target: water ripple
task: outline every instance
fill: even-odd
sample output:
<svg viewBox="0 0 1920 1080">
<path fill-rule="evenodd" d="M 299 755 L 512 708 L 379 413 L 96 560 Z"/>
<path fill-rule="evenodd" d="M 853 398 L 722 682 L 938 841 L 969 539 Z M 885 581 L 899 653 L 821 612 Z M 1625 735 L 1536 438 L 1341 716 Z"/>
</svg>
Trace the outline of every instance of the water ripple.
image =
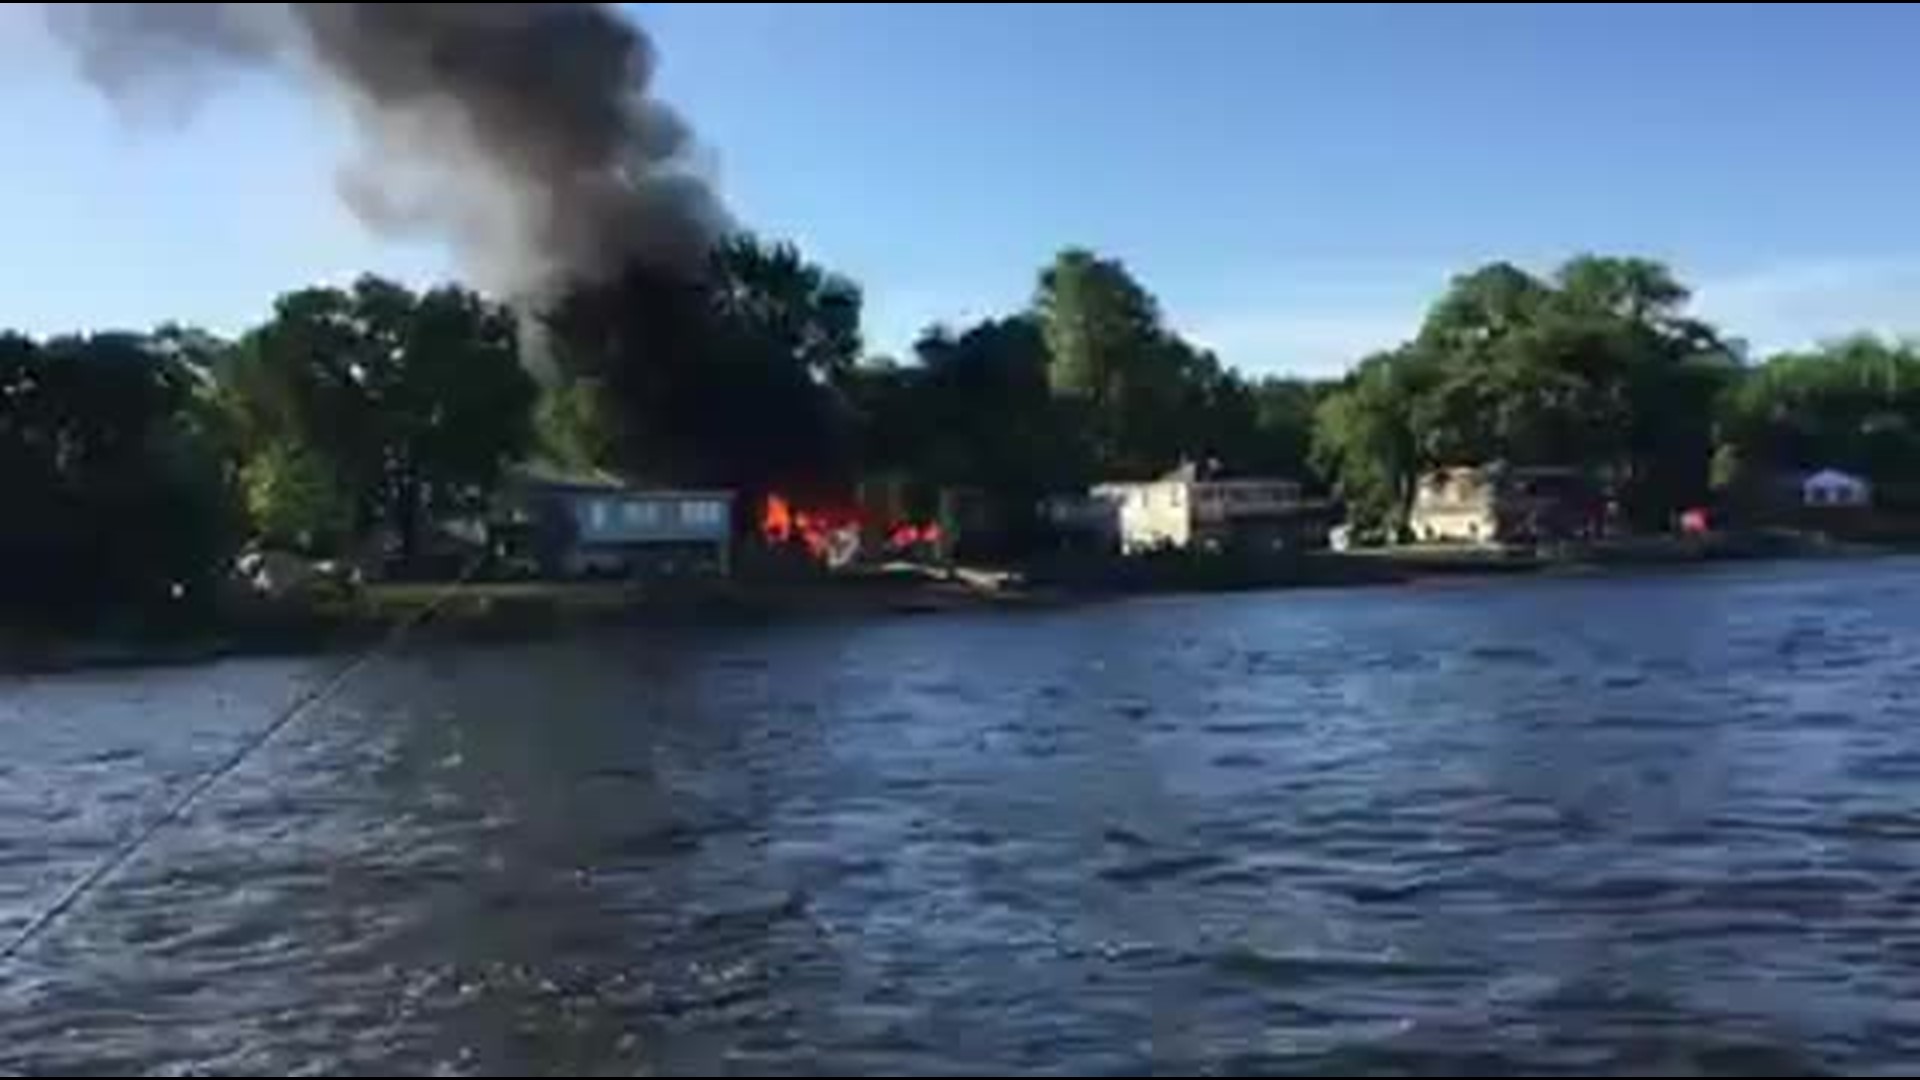
<svg viewBox="0 0 1920 1080">
<path fill-rule="evenodd" d="M 260 756 L 104 890 L 0 975 L 0 1072 L 39 1074 L 371 1073 L 617 1075 L 666 1072 L 1749 1073 L 1895 1072 L 1920 1064 L 1920 889 L 1919 732 L 1913 561 L 1651 577 L 1514 582 L 1447 589 L 1172 598 L 1008 619 L 960 615 L 768 630 L 629 632 L 536 646 L 421 646 L 371 673 Z M 0 696 L 0 931 L 16 928 L 325 667 L 255 660 L 177 671 L 20 680 Z"/>
</svg>

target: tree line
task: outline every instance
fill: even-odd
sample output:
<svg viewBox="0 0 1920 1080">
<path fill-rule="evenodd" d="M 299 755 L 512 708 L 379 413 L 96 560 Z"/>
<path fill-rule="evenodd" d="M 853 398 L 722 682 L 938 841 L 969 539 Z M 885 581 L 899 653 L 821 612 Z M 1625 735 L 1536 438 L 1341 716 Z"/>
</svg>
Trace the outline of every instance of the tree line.
<svg viewBox="0 0 1920 1080">
<path fill-rule="evenodd" d="M 1390 534 L 1404 522 L 1418 475 L 1436 466 L 1492 462 L 1579 467 L 1614 494 L 1629 523 L 1644 530 L 1664 529 L 1686 508 L 1713 504 L 1722 493 L 1791 473 L 1838 467 L 1867 477 L 1894 493 L 1920 476 L 1920 400 L 1913 383 L 1920 359 L 1912 345 L 1864 335 L 1754 363 L 1744 345 L 1689 312 L 1690 292 L 1667 267 L 1647 259 L 1580 256 L 1543 278 L 1502 262 L 1456 277 L 1409 342 L 1367 358 L 1321 398 L 1313 421 L 1313 462 L 1359 524 Z"/>
<path fill-rule="evenodd" d="M 1543 278 L 1500 262 L 1455 278 L 1409 341 L 1362 361 L 1339 381 L 1248 376 L 1173 330 L 1152 293 L 1117 260 L 1070 248 L 1039 272 L 1029 305 L 966 327 L 931 326 L 902 359 L 866 355 L 859 286 L 787 245 L 738 236 L 695 272 L 641 268 L 568 294 L 531 320 L 458 285 L 417 291 L 377 278 L 284 294 L 260 324 L 229 340 L 189 328 L 35 338 L 0 334 L 0 477 L 11 500 L 0 534 L 0 607 L 79 616 L 108 607 L 179 606 L 209 596 L 241 543 L 407 562 L 418 557 L 435 521 L 483 512 L 508 465 L 535 457 L 659 484 L 727 485 L 749 499 L 769 491 L 838 493 L 877 472 L 983 491 L 1017 515 L 1045 495 L 1203 460 L 1237 473 L 1299 477 L 1342 501 L 1355 523 L 1389 534 L 1404 521 L 1417 476 L 1435 465 L 1488 462 L 1581 466 L 1607 482 L 1634 523 L 1656 529 L 1723 486 L 1785 470 L 1838 466 L 1896 486 L 1920 471 L 1920 352 L 1868 336 L 1753 363 L 1741 345 L 1689 312 L 1690 293 L 1665 266 L 1644 259 L 1579 256 Z"/>
</svg>

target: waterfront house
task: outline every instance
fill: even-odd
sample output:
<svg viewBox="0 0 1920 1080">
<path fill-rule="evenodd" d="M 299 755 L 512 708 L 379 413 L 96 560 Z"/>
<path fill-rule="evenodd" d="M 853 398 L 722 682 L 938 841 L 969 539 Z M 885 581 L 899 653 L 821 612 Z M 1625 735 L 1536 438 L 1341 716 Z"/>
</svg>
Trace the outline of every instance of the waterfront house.
<svg viewBox="0 0 1920 1080">
<path fill-rule="evenodd" d="M 1455 466 L 1432 470 L 1419 479 L 1407 524 L 1416 542 L 1430 543 L 1500 544 L 1591 538 L 1601 534 L 1605 519 L 1605 501 L 1598 486 L 1582 470 L 1560 467 L 1516 467 L 1496 464 L 1484 466 Z"/>
<path fill-rule="evenodd" d="M 1197 466 L 1187 465 L 1151 481 L 1102 483 L 1085 495 L 1050 499 L 1044 511 L 1056 528 L 1096 536 L 1126 555 L 1165 550 L 1274 550 L 1324 546 L 1332 508 L 1326 503 L 1307 499 L 1301 483 L 1289 479 L 1206 475 Z"/>
<path fill-rule="evenodd" d="M 606 473 L 571 472 L 535 465 L 511 470 L 495 508 L 493 524 L 496 554 L 528 566 L 549 578 L 698 576 L 730 574 L 732 566 L 734 496 L 729 492 L 641 487 Z"/>
</svg>

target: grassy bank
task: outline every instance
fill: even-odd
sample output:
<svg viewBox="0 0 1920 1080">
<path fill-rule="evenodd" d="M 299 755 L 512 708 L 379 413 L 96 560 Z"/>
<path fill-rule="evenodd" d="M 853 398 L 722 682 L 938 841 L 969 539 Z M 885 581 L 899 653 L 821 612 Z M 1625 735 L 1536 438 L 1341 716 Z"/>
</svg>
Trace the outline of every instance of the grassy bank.
<svg viewBox="0 0 1920 1080">
<path fill-rule="evenodd" d="M 904 567 L 830 577 L 821 576 L 748 582 L 720 581 L 659 584 L 539 582 L 379 584 L 353 594 L 296 602 L 235 604 L 216 615 L 164 624 L 0 629 L 0 671 L 35 672 L 195 663 L 242 655 L 302 655 L 365 648 L 402 629 L 433 640 L 479 641 L 529 639 L 620 625 L 757 625 L 790 621 L 1033 607 L 1066 599 L 1058 590 L 1007 587 L 997 576 L 938 573 Z"/>
<path fill-rule="evenodd" d="M 348 617 L 383 627 L 427 616 L 434 625 L 484 633 L 492 627 L 507 631 L 611 624 L 748 623 L 796 618 L 919 613 L 1031 605 L 1044 599 L 1037 591 L 1009 586 L 983 575 L 951 573 L 904 565 L 845 574 L 744 581 L 704 581 L 646 584 L 604 583 L 481 583 L 454 588 L 432 585 L 374 586 L 344 612 Z"/>
<path fill-rule="evenodd" d="M 1595 568 L 1700 564 L 1755 558 L 1844 557 L 1883 553 L 1883 549 L 1825 542 L 1802 535 L 1757 535 L 1703 539 L 1647 538 L 1538 550 L 1456 547 L 1403 547 L 1364 551 L 1225 556 L 1176 553 L 1128 559 L 1057 555 L 1010 570 L 936 569 L 902 565 L 831 576 L 802 574 L 747 580 L 653 584 L 528 582 L 381 584 L 348 596 L 278 604 L 244 603 L 194 619 L 126 621 L 80 629 L 0 629 L 0 672 L 195 663 L 236 655 L 296 655 L 366 647 L 404 627 L 437 640 L 516 640 L 622 625 L 752 625 L 791 621 L 950 612 L 1034 609 L 1116 596 L 1391 585 L 1443 578 L 1537 574 Z"/>
</svg>

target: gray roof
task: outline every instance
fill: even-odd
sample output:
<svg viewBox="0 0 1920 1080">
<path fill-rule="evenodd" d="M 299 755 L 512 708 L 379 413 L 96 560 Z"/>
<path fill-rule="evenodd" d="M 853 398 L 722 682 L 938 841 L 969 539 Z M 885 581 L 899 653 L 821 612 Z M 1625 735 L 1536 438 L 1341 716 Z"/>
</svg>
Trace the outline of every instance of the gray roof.
<svg viewBox="0 0 1920 1080">
<path fill-rule="evenodd" d="M 553 461 L 541 459 L 509 466 L 505 471 L 508 482 L 529 486 L 564 488 L 568 489 L 618 491 L 632 486 L 626 479 L 605 470 L 572 468 Z"/>
</svg>

